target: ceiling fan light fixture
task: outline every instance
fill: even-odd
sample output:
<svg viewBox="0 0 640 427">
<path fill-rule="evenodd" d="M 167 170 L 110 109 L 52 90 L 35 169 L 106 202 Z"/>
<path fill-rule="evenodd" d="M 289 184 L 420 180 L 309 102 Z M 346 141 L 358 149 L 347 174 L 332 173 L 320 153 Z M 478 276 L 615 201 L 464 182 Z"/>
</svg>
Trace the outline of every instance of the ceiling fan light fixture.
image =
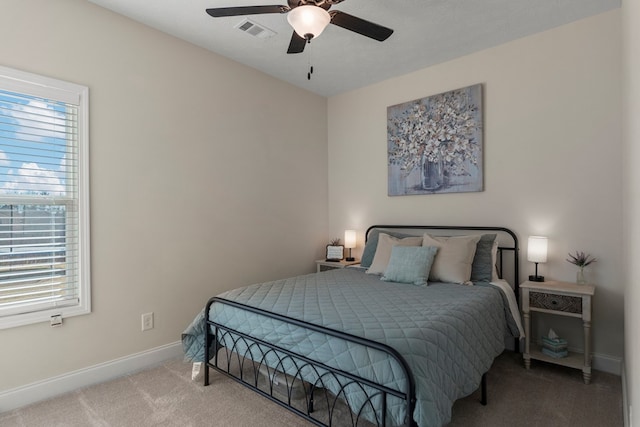
<svg viewBox="0 0 640 427">
<path fill-rule="evenodd" d="M 324 9 L 320 7 L 311 5 L 304 5 L 293 8 L 287 15 L 287 20 L 299 36 L 308 40 L 319 36 L 330 22 L 331 18 L 328 12 Z"/>
</svg>

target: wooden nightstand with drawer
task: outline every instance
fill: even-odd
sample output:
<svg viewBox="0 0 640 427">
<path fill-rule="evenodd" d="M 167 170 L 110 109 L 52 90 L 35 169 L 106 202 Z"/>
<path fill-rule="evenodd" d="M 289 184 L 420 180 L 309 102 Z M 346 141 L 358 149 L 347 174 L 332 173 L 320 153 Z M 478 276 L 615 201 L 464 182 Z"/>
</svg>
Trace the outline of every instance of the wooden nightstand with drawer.
<svg viewBox="0 0 640 427">
<path fill-rule="evenodd" d="M 595 289 L 594 285 L 580 285 L 572 283 L 555 281 L 537 282 L 526 281 L 520 285 L 522 309 L 526 339 L 525 344 L 524 361 L 525 367 L 529 370 L 532 359 L 553 363 L 582 370 L 585 384 L 589 384 L 591 377 L 591 341 L 590 337 L 591 321 L 591 307 Z M 540 312 L 583 319 L 582 320 L 584 335 L 584 354 L 571 352 L 568 357 L 556 358 L 545 355 L 537 345 L 531 345 L 530 312 Z"/>
</svg>

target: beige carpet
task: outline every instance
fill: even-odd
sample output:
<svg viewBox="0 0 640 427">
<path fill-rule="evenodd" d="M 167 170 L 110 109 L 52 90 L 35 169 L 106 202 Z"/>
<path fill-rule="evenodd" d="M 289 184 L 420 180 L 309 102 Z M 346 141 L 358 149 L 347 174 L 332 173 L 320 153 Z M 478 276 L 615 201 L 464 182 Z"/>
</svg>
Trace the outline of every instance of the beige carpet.
<svg viewBox="0 0 640 427">
<path fill-rule="evenodd" d="M 0 414 L 0 427 L 79 426 L 113 427 L 176 426 L 310 426 L 310 424 L 240 385 L 216 373 L 212 373 L 212 385 L 205 388 L 202 384 L 191 381 L 191 365 L 174 359 L 160 366 L 13 411 Z M 623 425 L 621 387 L 620 377 L 595 371 L 590 385 L 584 385 L 579 371 L 542 363 L 532 362 L 532 370 L 523 369 L 520 355 L 505 353 L 496 360 L 488 376 L 489 406 L 481 406 L 478 392 L 454 404 L 451 426 L 541 426 L 619 427 Z"/>
</svg>

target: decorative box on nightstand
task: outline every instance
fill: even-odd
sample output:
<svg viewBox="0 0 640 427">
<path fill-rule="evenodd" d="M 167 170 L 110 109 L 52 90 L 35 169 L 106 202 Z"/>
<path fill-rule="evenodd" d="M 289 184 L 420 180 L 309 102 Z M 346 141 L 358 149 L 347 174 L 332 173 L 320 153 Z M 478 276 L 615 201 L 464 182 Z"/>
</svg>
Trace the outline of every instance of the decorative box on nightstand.
<svg viewBox="0 0 640 427">
<path fill-rule="evenodd" d="M 526 337 L 524 359 L 525 367 L 529 370 L 532 359 L 553 363 L 582 370 L 585 384 L 589 384 L 591 377 L 591 342 L 590 338 L 592 297 L 594 296 L 595 286 L 555 281 L 537 282 L 528 281 L 520 284 L 522 310 Z M 556 358 L 545 355 L 537 345 L 531 345 L 530 312 L 540 312 L 578 318 L 582 319 L 584 336 L 584 354 L 569 352 L 568 357 Z"/>
<path fill-rule="evenodd" d="M 317 272 L 325 271 L 335 269 L 339 269 L 344 268 L 351 265 L 359 264 L 360 262 L 359 260 L 351 261 L 347 261 L 343 260 L 339 261 L 334 261 L 318 260 L 316 261 L 317 267 Z"/>
</svg>

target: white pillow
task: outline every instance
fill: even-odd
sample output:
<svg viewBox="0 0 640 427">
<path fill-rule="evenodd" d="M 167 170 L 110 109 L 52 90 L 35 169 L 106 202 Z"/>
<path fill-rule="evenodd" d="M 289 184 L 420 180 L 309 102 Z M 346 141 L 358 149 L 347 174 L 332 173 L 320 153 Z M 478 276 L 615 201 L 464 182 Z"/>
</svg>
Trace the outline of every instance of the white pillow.
<svg viewBox="0 0 640 427">
<path fill-rule="evenodd" d="M 500 278 L 497 269 L 497 254 L 499 245 L 496 238 L 494 242 L 492 249 L 492 281 L 496 281 L 500 280 Z"/>
<path fill-rule="evenodd" d="M 429 275 L 429 281 L 446 282 L 464 284 L 470 283 L 471 271 L 477 244 L 480 239 L 481 235 L 459 236 L 445 237 L 437 236 L 433 236 L 424 233 L 422 246 L 434 246 L 438 248 L 438 251 Z"/>
<path fill-rule="evenodd" d="M 400 246 L 421 246 L 423 238 L 419 236 L 402 238 L 402 239 L 394 237 L 384 233 L 380 233 L 376 250 L 372 263 L 366 273 L 371 274 L 384 274 L 390 259 L 393 246 L 399 245 Z"/>
</svg>

